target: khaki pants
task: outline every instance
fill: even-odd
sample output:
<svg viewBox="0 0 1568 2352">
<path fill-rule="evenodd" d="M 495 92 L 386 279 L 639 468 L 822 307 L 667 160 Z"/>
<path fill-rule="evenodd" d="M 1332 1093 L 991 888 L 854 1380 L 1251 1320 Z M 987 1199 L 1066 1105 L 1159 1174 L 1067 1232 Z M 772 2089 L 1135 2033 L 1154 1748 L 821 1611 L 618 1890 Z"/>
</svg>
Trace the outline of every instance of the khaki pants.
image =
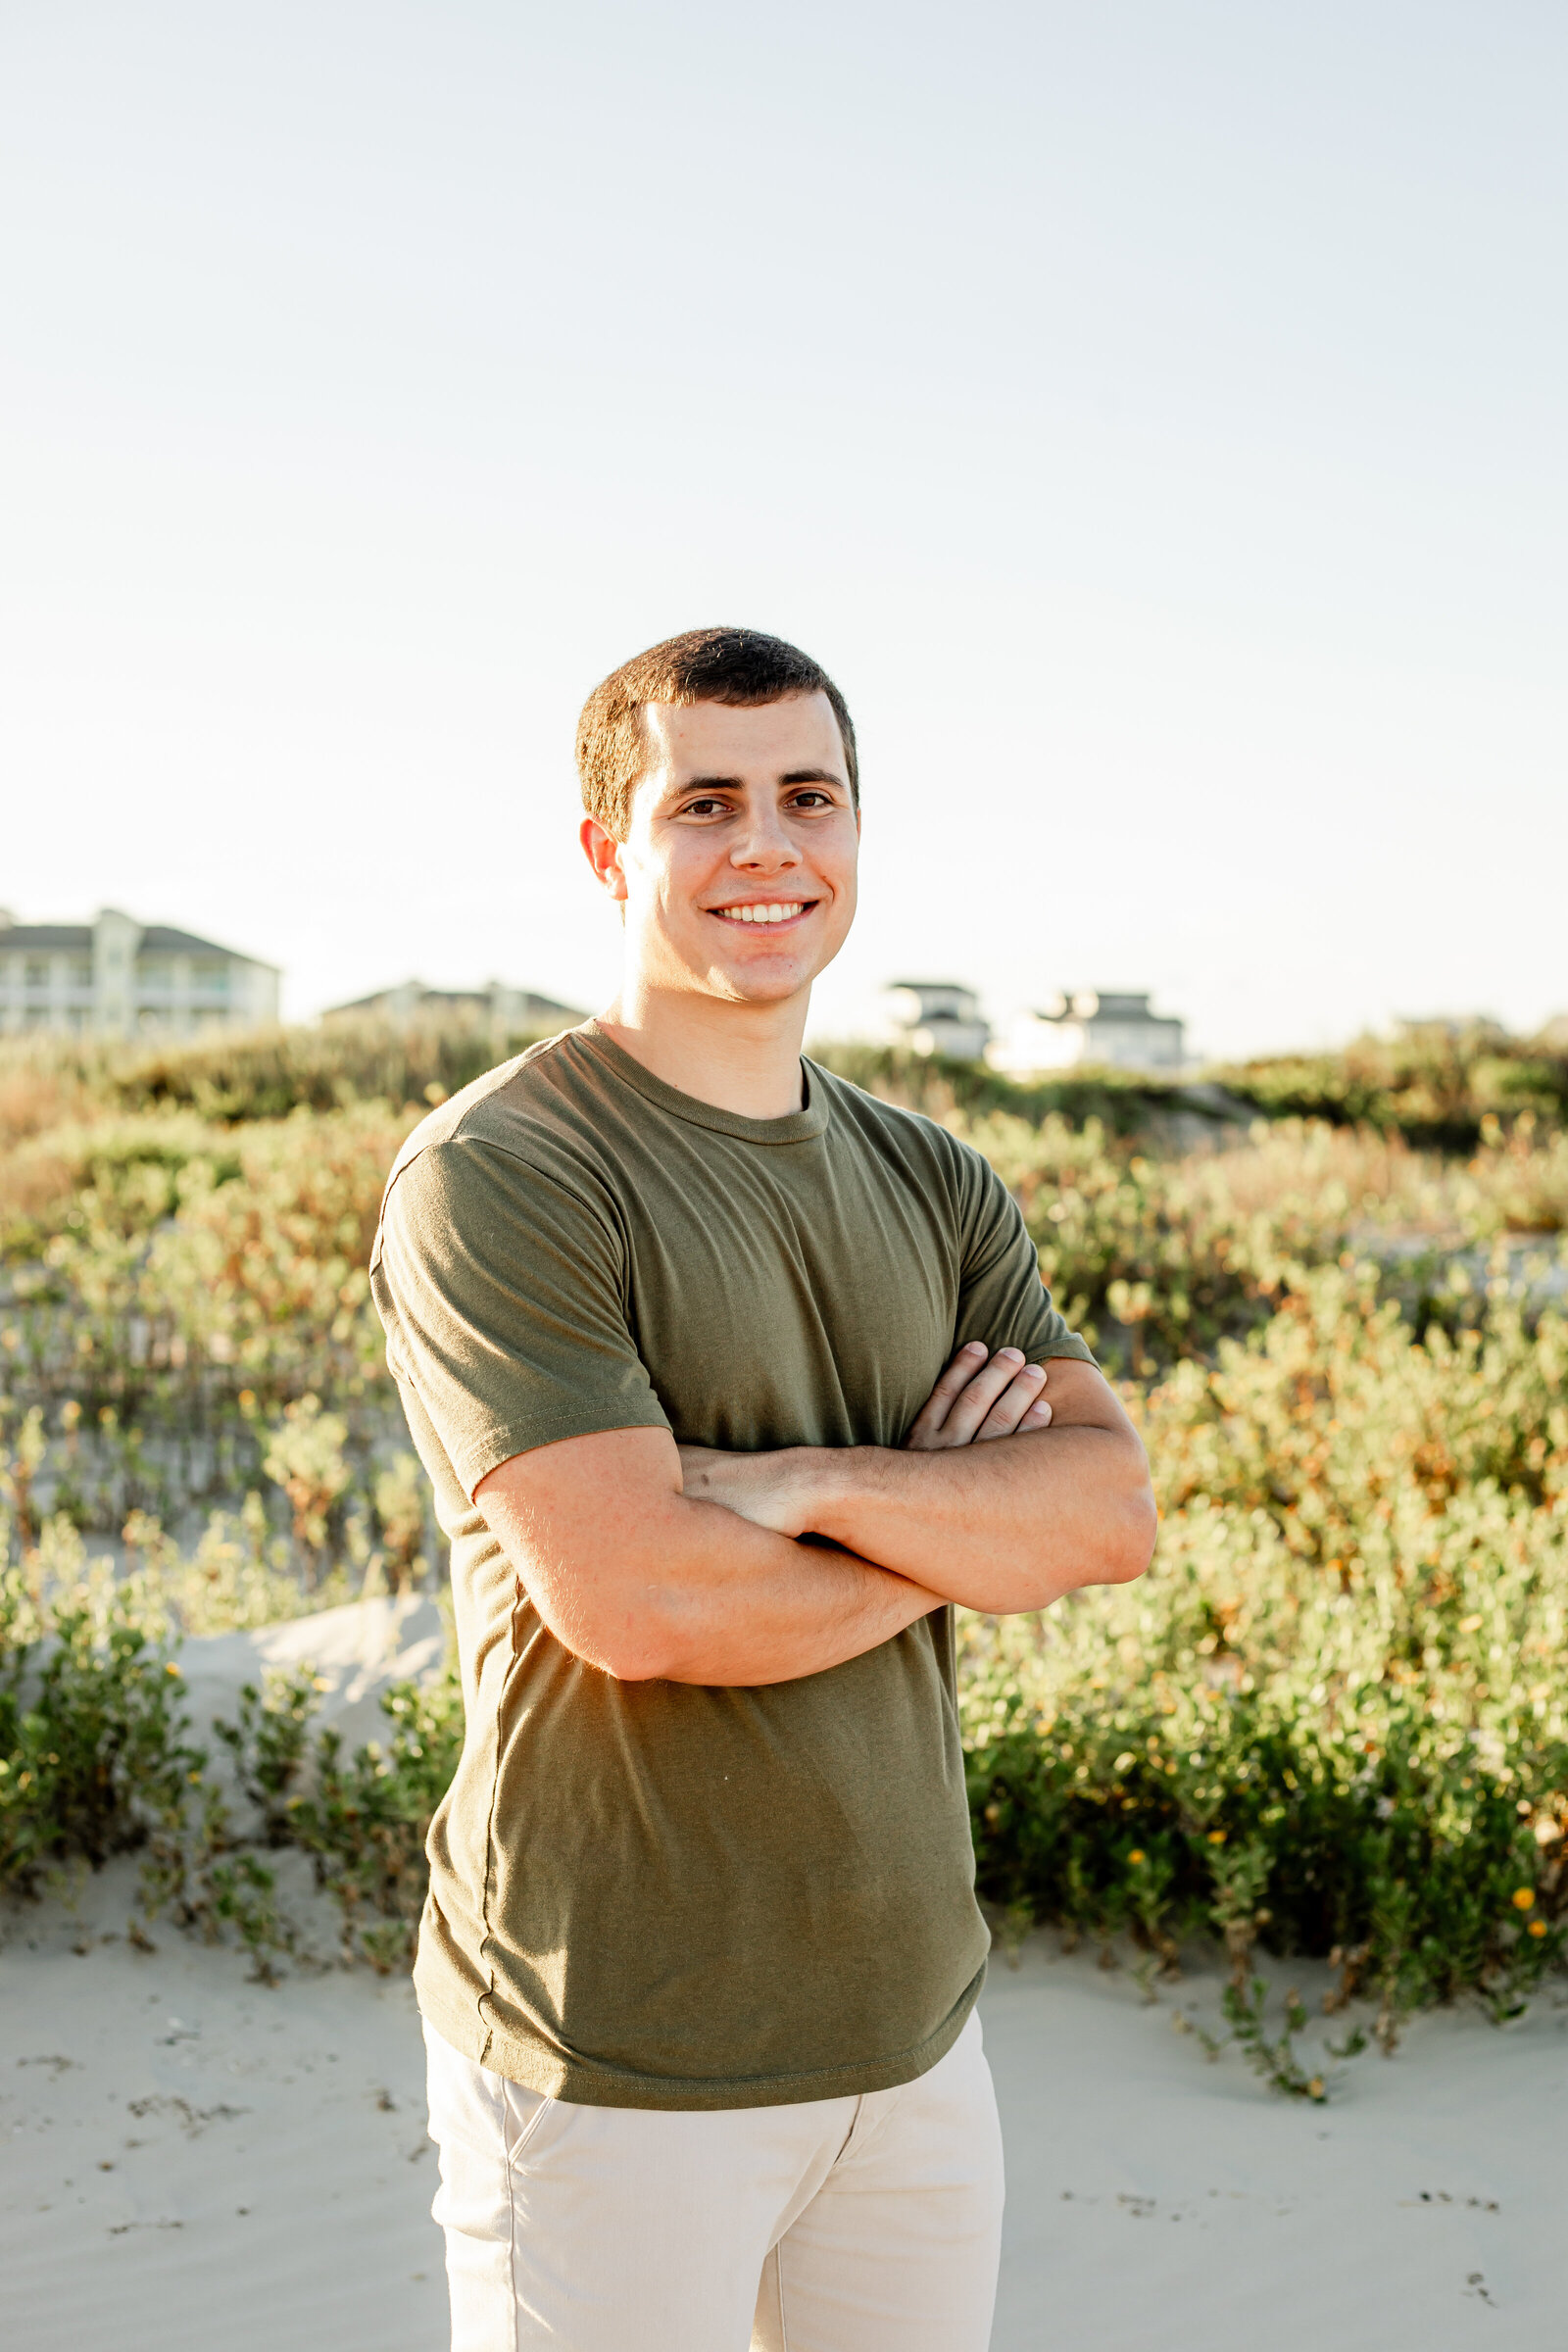
<svg viewBox="0 0 1568 2352">
<path fill-rule="evenodd" d="M 917 2081 L 891 2091 L 821 2101 L 706 2113 L 580 2106 L 542 2098 L 462 2057 L 426 2026 L 431 2136 L 439 2146 L 441 2185 L 432 2210 L 446 2232 L 455 2352 L 515 2352 L 541 2344 L 560 2352 L 987 2352 L 996 2286 L 1003 2201 L 1001 2131 L 977 2015 L 946 2057 Z"/>
</svg>

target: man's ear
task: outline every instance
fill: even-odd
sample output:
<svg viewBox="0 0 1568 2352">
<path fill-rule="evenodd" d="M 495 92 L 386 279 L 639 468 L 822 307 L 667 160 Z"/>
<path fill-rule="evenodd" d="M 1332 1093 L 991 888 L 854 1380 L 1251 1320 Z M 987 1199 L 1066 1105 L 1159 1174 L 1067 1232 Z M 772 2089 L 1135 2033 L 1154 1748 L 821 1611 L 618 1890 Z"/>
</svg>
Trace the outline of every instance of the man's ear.
<svg viewBox="0 0 1568 2352">
<path fill-rule="evenodd" d="M 584 852 L 597 879 L 613 900 L 624 901 L 628 894 L 621 862 L 622 845 L 593 816 L 584 816 L 578 835 Z"/>
</svg>

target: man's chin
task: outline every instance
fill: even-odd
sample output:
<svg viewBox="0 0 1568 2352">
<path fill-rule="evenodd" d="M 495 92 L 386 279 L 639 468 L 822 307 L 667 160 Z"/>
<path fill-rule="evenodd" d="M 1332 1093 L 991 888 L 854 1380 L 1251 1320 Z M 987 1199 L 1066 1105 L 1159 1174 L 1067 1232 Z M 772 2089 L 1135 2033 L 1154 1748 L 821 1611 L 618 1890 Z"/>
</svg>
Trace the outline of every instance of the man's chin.
<svg viewBox="0 0 1568 2352">
<path fill-rule="evenodd" d="M 813 967 L 792 964 L 785 968 L 712 968 L 708 976 L 707 991 L 728 1002 L 760 1007 L 787 1003 L 808 990 L 815 975 Z"/>
</svg>

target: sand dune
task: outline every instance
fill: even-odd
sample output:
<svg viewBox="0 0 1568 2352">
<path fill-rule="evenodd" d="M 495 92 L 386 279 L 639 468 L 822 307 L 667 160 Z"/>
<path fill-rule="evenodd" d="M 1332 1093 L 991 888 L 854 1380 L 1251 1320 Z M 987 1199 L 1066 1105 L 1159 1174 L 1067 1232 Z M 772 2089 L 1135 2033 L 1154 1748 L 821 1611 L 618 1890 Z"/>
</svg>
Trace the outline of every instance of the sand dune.
<svg viewBox="0 0 1568 2352">
<path fill-rule="evenodd" d="M 315 1727 L 338 1731 L 349 1752 L 387 1730 L 379 1702 L 382 1691 L 394 1681 L 423 1680 L 439 1667 L 445 1648 L 445 1629 L 439 1606 L 428 1596 L 385 1597 L 358 1602 L 260 1629 L 186 1642 L 179 1656 L 194 1732 L 220 1767 L 228 1752 L 209 1738 L 214 1715 L 232 1717 L 237 1691 L 247 1682 L 260 1685 L 268 1669 L 314 1668 L 319 1686 Z"/>
<path fill-rule="evenodd" d="M 1337 2071 L 1326 2109 L 1281 2103 L 1229 2056 L 1211 2066 L 1170 2024 L 1175 2007 L 1212 2016 L 1218 1984 L 1200 1973 L 1146 2007 L 1134 1984 L 1040 1937 L 991 1975 L 983 2012 L 1010 2153 L 1007 2241 L 994 2352 L 1552 2352 L 1568 2338 L 1568 2261 L 1561 2216 L 1568 2083 L 1568 2004 L 1549 2002 L 1499 2034 L 1472 2012 L 1421 2020 L 1393 2063 L 1369 2054 Z M 428 2216 L 436 2164 L 423 2131 L 420 2043 L 409 1987 L 332 1966 L 294 1968 L 275 1989 L 249 1984 L 245 1957 L 159 1931 L 152 1953 L 124 1941 L 134 1869 L 119 1864 L 84 1889 L 74 1910 L 55 1899 L 9 1917 L 0 1967 L 0 2245 L 6 2352 L 442 2352 L 445 2313 L 440 2239 Z M 325 1709 L 356 1739 L 374 1730 L 374 1694 L 388 1672 L 418 1672 L 440 1657 L 440 1621 L 428 1604 L 380 1603 L 186 1648 L 192 1699 L 207 1714 L 264 1658 L 310 1657 L 329 1683 Z M 289 1889 L 324 1956 L 334 1940 L 300 1873 Z"/>
</svg>

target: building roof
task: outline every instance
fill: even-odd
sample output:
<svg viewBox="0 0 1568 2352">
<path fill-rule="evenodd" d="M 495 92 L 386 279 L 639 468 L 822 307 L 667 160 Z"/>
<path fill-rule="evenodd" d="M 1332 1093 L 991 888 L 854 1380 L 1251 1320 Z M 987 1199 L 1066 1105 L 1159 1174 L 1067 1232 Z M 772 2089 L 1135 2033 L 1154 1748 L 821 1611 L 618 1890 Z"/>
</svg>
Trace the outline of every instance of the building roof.
<svg viewBox="0 0 1568 2352">
<path fill-rule="evenodd" d="M 1068 990 L 1055 993 L 1048 1002 L 1034 1010 L 1031 1017 L 1047 1022 L 1089 1021 L 1102 1027 L 1123 1024 L 1140 1026 L 1179 1024 L 1179 1017 L 1152 1013 L 1149 992 Z"/>
<path fill-rule="evenodd" d="M 425 1008 L 456 1007 L 489 1009 L 498 996 L 511 1002 L 511 1008 L 524 1008 L 530 1013 L 577 1022 L 585 1017 L 580 1010 L 534 992 L 497 983 L 488 988 L 466 990 L 439 990 L 414 979 L 361 999 L 325 1008 L 324 1019 L 359 1013 L 378 1013 L 400 998 Z"/>
<path fill-rule="evenodd" d="M 21 925 L 9 924 L 0 929 L 0 947 L 26 950 L 91 950 L 94 932 L 89 925 Z"/>
<path fill-rule="evenodd" d="M 488 991 L 446 991 L 433 989 L 416 980 L 377 991 L 371 995 L 325 1008 L 327 1015 L 377 1011 L 398 996 L 408 996 L 421 1004 L 488 1006 L 490 1000 Z"/>
<path fill-rule="evenodd" d="M 60 924 L 26 925 L 0 921 L 0 950 L 91 952 L 94 944 L 94 926 L 87 924 Z M 267 970 L 278 969 L 260 959 L 171 926 L 155 924 L 141 927 L 136 953 L 195 954 L 220 956 L 233 961 L 260 964 Z"/>
<path fill-rule="evenodd" d="M 138 952 L 216 955 L 235 960 L 255 963 L 262 960 L 170 926 L 153 924 L 143 929 L 138 946 Z"/>
</svg>

